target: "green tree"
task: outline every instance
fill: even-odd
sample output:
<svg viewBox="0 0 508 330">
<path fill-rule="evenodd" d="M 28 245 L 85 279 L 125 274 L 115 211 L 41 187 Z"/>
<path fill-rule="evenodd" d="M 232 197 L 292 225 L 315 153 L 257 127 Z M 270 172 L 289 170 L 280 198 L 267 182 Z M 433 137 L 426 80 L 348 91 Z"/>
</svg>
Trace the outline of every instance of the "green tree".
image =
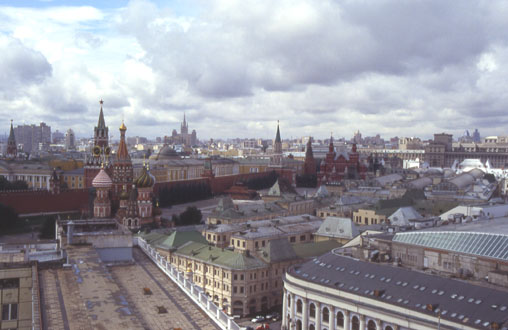
<svg viewBox="0 0 508 330">
<path fill-rule="evenodd" d="M 180 226 L 184 226 L 196 224 L 200 224 L 202 219 L 202 215 L 201 211 L 194 206 L 188 206 L 187 209 L 178 216 L 178 220 L 177 225 Z"/>
<path fill-rule="evenodd" d="M 14 210 L 13 208 L 0 204 L 0 235 L 6 233 L 7 233 L 16 228 L 19 228 L 23 226 L 23 225 L 19 219 L 18 215 Z"/>
<path fill-rule="evenodd" d="M 40 230 L 39 237 L 45 239 L 55 239 L 55 224 L 56 220 L 53 216 L 49 216 L 45 218 L 43 225 Z"/>
</svg>

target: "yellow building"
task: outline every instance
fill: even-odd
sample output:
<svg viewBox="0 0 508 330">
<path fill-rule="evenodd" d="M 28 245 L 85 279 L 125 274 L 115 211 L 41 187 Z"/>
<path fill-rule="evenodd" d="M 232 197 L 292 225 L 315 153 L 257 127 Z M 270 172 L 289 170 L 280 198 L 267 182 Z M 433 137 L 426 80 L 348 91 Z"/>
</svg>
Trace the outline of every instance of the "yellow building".
<svg viewBox="0 0 508 330">
<path fill-rule="evenodd" d="M 67 189 L 81 189 L 85 188 L 84 185 L 84 169 L 82 168 L 61 172 L 61 182 L 65 184 L 67 187 Z"/>
<path fill-rule="evenodd" d="M 387 217 L 385 216 L 387 215 L 377 213 L 375 210 L 369 209 L 360 209 L 354 212 L 353 213 L 353 220 L 356 224 L 361 225 L 369 225 L 378 224 L 386 222 Z"/>
<path fill-rule="evenodd" d="M 0 329 L 38 329 L 42 328 L 40 322 L 40 312 L 38 308 L 33 309 L 33 306 L 39 306 L 39 300 L 37 280 L 37 267 L 35 264 L 21 263 L 2 263 L 0 266 L 0 304 L 1 308 Z"/>
</svg>

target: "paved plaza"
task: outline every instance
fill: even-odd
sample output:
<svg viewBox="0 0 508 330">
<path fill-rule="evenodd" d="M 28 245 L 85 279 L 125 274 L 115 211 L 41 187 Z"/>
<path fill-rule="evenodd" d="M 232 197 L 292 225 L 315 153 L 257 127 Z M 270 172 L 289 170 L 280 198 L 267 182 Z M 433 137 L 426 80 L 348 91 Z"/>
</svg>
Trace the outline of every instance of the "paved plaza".
<svg viewBox="0 0 508 330">
<path fill-rule="evenodd" d="M 210 319 L 164 274 L 138 248 L 134 249 L 135 264 L 109 267 L 99 261 L 99 257 L 94 249 L 88 246 L 73 246 L 68 251 L 69 261 L 73 266 L 62 269 L 48 269 L 40 271 L 40 281 L 44 328 L 51 329 L 169 329 L 177 328 L 188 329 L 218 329 Z M 149 289 L 149 295 L 144 288 Z"/>
</svg>

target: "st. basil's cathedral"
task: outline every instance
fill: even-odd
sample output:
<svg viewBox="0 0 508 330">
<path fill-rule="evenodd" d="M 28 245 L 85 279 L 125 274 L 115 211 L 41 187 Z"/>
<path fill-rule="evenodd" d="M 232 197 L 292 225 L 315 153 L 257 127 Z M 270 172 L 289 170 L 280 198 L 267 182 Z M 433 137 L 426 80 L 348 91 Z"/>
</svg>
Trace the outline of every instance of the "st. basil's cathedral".
<svg viewBox="0 0 508 330">
<path fill-rule="evenodd" d="M 157 208 L 153 208 L 153 188 L 156 180 L 149 170 L 149 164 L 144 164 L 140 176 L 134 180 L 133 175 L 133 165 L 127 147 L 125 136 L 127 128 L 123 121 L 120 127 L 120 140 L 116 154 L 112 156 L 109 140 L 108 128 L 105 123 L 102 105 L 104 101 L 100 100 L 101 105 L 98 123 L 94 130 L 94 143 L 91 154 L 86 158 L 85 173 L 86 186 L 95 188 L 96 194 L 93 204 L 93 217 L 97 219 L 113 219 L 113 210 L 117 210 L 114 217 L 120 226 L 134 231 L 144 225 L 152 223 L 160 224 L 160 213 Z"/>
</svg>

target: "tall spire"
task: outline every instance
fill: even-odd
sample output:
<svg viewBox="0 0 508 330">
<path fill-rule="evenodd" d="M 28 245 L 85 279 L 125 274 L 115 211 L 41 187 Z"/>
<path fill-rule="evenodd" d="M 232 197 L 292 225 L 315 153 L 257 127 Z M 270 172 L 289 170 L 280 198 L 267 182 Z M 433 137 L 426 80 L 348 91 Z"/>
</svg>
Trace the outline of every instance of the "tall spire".
<svg viewBox="0 0 508 330">
<path fill-rule="evenodd" d="M 277 130 L 276 134 L 275 143 L 281 143 L 280 131 L 279 126 L 279 121 L 277 121 Z"/>
<path fill-rule="evenodd" d="M 120 142 L 118 148 L 117 155 L 117 159 L 121 161 L 124 160 L 130 160 L 130 158 L 125 140 L 125 133 L 127 129 L 127 128 L 122 120 L 122 124 L 119 129 L 120 131 Z"/>
<path fill-rule="evenodd" d="M 16 157 L 17 153 L 17 147 L 16 143 L 15 138 L 13 127 L 13 121 L 11 118 L 10 133 L 8 138 L 7 149 L 7 153 L 8 157 Z"/>
<path fill-rule="evenodd" d="M 184 115 L 183 124 L 185 126 L 187 126 L 186 119 L 186 115 L 184 111 Z"/>
<path fill-rule="evenodd" d="M 331 134 L 329 148 L 329 152 L 332 153 L 334 152 L 333 137 L 332 133 L 333 134 L 332 132 Z"/>
<path fill-rule="evenodd" d="M 100 129 L 101 129 L 106 127 L 104 118 L 103 109 L 102 104 L 103 106 L 103 100 L 101 99 L 99 103 L 100 103 L 100 113 L 97 127 Z"/>
</svg>

